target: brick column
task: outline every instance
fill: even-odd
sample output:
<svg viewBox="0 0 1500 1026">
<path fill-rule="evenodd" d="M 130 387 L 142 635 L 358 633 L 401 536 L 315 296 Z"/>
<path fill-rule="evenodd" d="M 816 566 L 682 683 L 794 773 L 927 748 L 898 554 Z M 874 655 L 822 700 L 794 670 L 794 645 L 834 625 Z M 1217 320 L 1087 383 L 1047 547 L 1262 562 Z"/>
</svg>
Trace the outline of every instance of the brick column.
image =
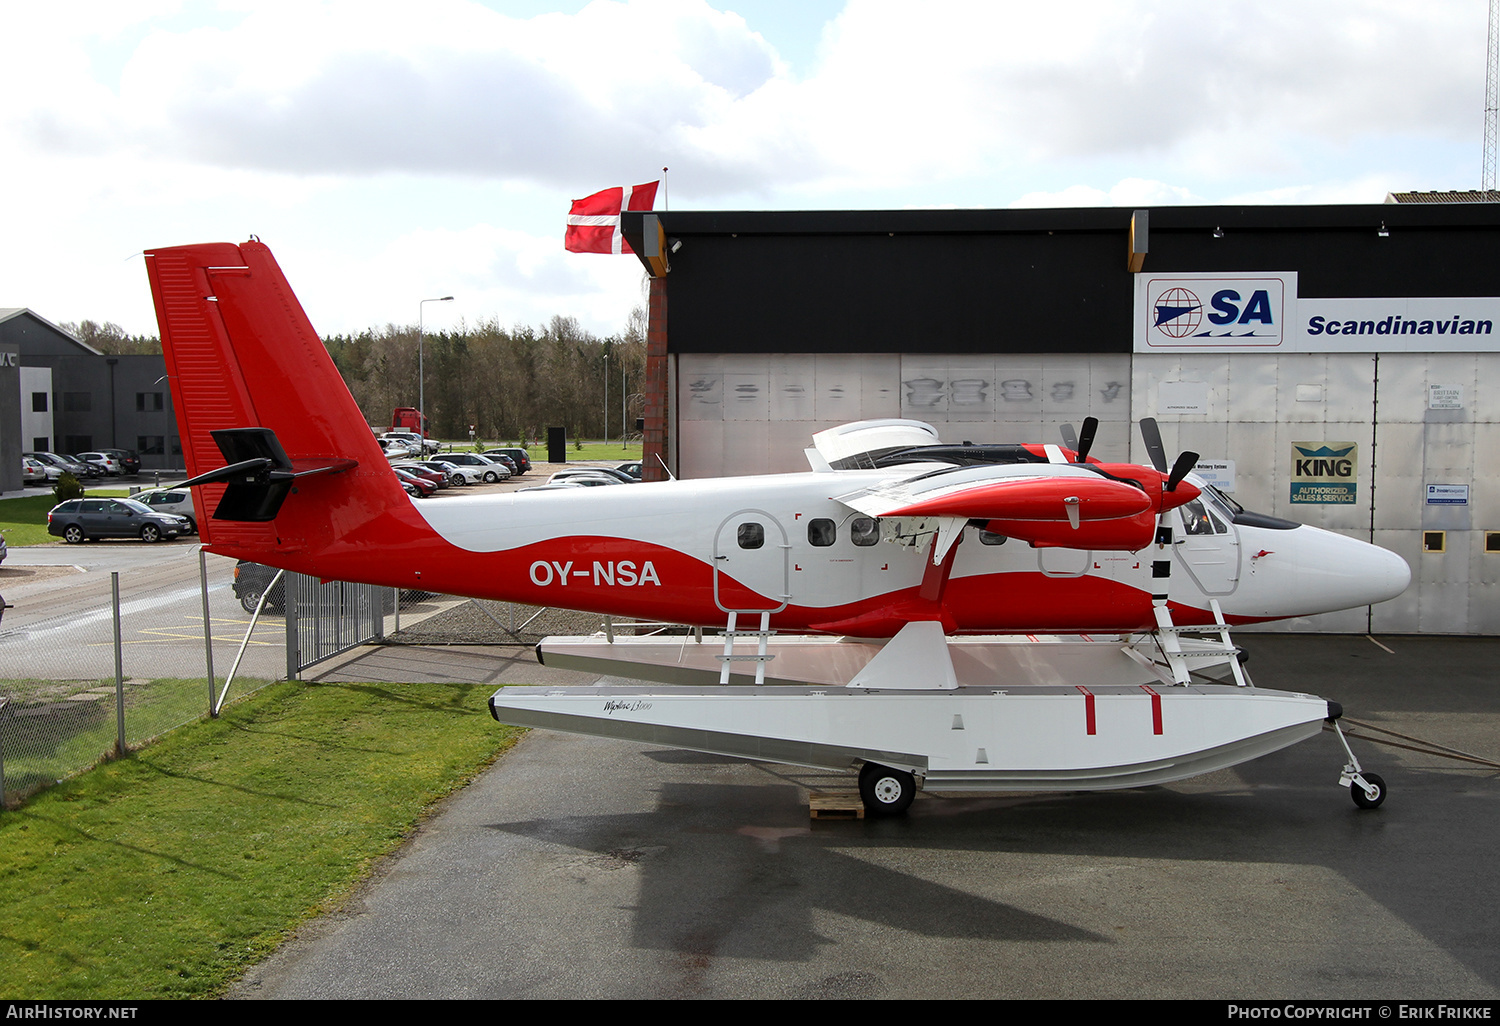
<svg viewBox="0 0 1500 1026">
<path fill-rule="evenodd" d="M 642 470 L 643 481 L 665 480 L 667 476 L 660 462 L 668 459 L 669 376 L 668 369 L 666 278 L 653 276 L 649 281 L 647 340 L 644 411 L 644 448 Z"/>
</svg>

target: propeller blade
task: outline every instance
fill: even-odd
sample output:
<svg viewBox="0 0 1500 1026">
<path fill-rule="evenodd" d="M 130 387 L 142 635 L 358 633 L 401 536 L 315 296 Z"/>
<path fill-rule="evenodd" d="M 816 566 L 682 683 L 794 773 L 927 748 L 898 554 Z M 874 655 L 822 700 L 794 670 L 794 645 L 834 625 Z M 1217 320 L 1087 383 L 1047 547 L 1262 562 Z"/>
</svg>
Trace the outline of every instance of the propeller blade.
<svg viewBox="0 0 1500 1026">
<path fill-rule="evenodd" d="M 1085 463 L 1094 442 L 1099 423 L 1097 418 L 1091 416 L 1085 418 L 1082 424 L 1082 430 L 1077 444 L 1071 447 L 1077 449 L 1077 463 Z"/>
<path fill-rule="evenodd" d="M 1166 485 L 1166 491 L 1173 492 L 1188 472 L 1192 470 L 1199 458 L 1199 454 L 1191 451 L 1184 451 L 1179 456 L 1173 466 Z"/>
<path fill-rule="evenodd" d="M 1150 417 L 1141 419 L 1139 424 L 1145 445 L 1153 466 L 1161 473 L 1168 473 L 1168 464 L 1159 428 L 1155 419 Z"/>
<path fill-rule="evenodd" d="M 1065 423 L 1059 426 L 1061 435 L 1065 447 L 1076 450 L 1078 446 L 1078 437 L 1071 423 Z"/>
</svg>

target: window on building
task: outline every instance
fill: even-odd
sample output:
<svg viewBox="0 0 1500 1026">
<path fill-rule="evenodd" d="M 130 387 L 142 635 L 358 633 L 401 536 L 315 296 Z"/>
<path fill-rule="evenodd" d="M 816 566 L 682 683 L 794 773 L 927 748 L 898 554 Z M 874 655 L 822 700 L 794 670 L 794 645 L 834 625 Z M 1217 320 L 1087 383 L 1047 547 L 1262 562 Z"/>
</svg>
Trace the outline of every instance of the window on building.
<svg viewBox="0 0 1500 1026">
<path fill-rule="evenodd" d="M 136 408 L 138 412 L 154 412 L 163 410 L 163 392 L 145 392 L 136 394 Z"/>
<path fill-rule="evenodd" d="M 68 453 L 73 454 L 93 450 L 92 435 L 67 435 L 64 439 L 64 448 Z"/>
<path fill-rule="evenodd" d="M 32 411 L 42 413 L 48 412 L 48 393 L 44 392 L 32 392 L 31 397 Z"/>
<path fill-rule="evenodd" d="M 62 397 L 63 401 L 63 412 L 91 412 L 92 406 L 92 395 L 88 392 L 64 392 Z"/>
<path fill-rule="evenodd" d="M 50 451 L 50 443 L 48 437 L 34 437 L 32 451 L 37 452 L 46 452 Z"/>
<path fill-rule="evenodd" d="M 165 436 L 138 436 L 136 450 L 141 455 L 164 455 Z"/>
</svg>

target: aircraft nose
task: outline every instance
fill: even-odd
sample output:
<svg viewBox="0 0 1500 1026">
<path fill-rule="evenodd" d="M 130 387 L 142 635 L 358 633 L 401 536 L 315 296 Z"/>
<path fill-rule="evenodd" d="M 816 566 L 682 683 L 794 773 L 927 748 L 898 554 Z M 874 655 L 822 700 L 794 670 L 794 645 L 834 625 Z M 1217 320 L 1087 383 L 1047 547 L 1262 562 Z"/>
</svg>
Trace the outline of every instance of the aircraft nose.
<svg viewBox="0 0 1500 1026">
<path fill-rule="evenodd" d="M 1349 608 L 1377 603 L 1397 597 L 1405 591 L 1411 580 L 1410 568 L 1404 559 L 1395 553 L 1363 541 L 1309 526 L 1300 526 L 1294 533 L 1298 535 L 1298 573 L 1312 594 L 1320 599 L 1317 605 L 1331 609 Z"/>
</svg>

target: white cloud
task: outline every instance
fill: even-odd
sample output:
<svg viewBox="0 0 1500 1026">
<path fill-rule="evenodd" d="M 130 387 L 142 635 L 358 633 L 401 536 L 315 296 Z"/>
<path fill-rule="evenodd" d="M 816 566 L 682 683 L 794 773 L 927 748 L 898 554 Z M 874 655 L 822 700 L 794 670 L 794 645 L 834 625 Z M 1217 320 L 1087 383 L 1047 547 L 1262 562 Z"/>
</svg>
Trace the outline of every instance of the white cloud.
<svg viewBox="0 0 1500 1026">
<path fill-rule="evenodd" d="M 554 314 L 578 315 L 593 332 L 612 332 L 640 299 L 635 260 L 564 255 L 560 242 L 568 198 L 649 179 L 670 164 L 673 207 L 860 207 L 1378 201 L 1393 187 L 1462 187 L 1469 148 L 1477 174 L 1484 59 L 1482 4 L 1408 5 L 1389 0 L 1272 0 L 1211 4 L 1174 0 L 904 3 L 854 0 L 822 31 L 816 62 L 795 78 L 753 23 L 701 0 L 596 0 L 575 13 L 511 19 L 475 2 L 114 2 L 23 5 L 8 14 L 16 45 L 1 64 L 0 185 L 11 198 L 10 251 L 0 256 L 0 304 L 32 305 L 52 319 L 110 318 L 140 332 L 153 327 L 138 268 L 121 271 L 122 257 L 149 245 L 262 235 L 317 299 L 320 330 L 352 330 L 388 319 L 408 322 L 425 286 L 476 297 L 463 316 L 539 322 Z"/>
</svg>

